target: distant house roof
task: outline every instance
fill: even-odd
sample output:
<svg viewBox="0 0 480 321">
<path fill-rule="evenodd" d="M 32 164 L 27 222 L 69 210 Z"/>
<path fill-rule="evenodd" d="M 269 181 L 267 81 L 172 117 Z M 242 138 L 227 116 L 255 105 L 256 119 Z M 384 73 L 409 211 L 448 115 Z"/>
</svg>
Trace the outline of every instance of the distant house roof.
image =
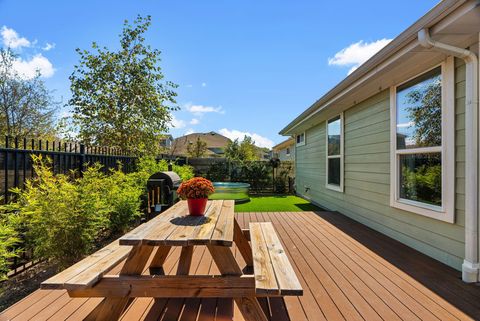
<svg viewBox="0 0 480 321">
<path fill-rule="evenodd" d="M 294 144 L 294 140 L 293 138 L 289 138 L 272 147 L 273 152 L 274 151 L 278 151 L 284 149 L 293 145 Z"/>
<path fill-rule="evenodd" d="M 182 136 L 175 139 L 172 148 L 174 155 L 187 155 L 188 150 L 187 150 L 189 143 L 195 143 L 198 138 L 203 141 L 207 144 L 207 149 L 206 156 L 219 156 L 223 155 L 225 149 L 228 144 L 231 140 L 224 136 L 212 131 L 213 132 L 201 133 L 194 133 Z"/>
</svg>

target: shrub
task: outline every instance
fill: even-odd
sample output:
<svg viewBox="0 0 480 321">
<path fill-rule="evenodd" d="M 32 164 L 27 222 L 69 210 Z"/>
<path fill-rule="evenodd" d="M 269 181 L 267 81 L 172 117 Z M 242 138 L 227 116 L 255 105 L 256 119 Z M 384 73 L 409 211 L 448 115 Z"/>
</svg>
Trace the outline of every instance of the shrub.
<svg viewBox="0 0 480 321">
<path fill-rule="evenodd" d="M 230 180 L 229 166 L 227 162 L 217 162 L 219 163 L 214 163 L 210 166 L 206 175 L 207 178 L 212 181 L 217 182 L 227 181 Z"/>
<path fill-rule="evenodd" d="M 105 197 L 109 206 L 109 227 L 112 233 L 125 232 L 131 224 L 133 220 L 141 216 L 141 206 L 142 202 L 141 197 L 144 193 L 145 187 L 137 184 L 134 173 L 130 174 L 126 174 L 121 171 L 121 168 L 111 172 L 110 175 L 105 178 L 105 187 L 106 185 Z"/>
<path fill-rule="evenodd" d="M 4 211 L 12 211 L 19 215 L 17 229 L 25 229 L 26 246 L 32 248 L 35 256 L 52 259 L 64 266 L 72 263 L 90 251 L 102 228 L 106 227 L 108 221 L 106 215 L 108 208 L 102 197 L 101 187 L 99 183 L 100 175 L 97 167 L 86 170 L 86 180 L 77 182 L 68 175 L 53 175 L 49 161 L 44 159 L 40 156 L 34 156 L 34 167 L 37 177 L 27 182 L 24 190 L 16 189 L 12 190 L 16 195 L 16 200 L 6 205 L 2 206 Z"/>
<path fill-rule="evenodd" d="M 141 184 L 145 189 L 147 182 L 148 178 L 153 174 L 157 172 L 164 171 L 168 170 L 168 160 L 161 160 L 157 161 L 152 157 L 144 157 L 139 159 L 137 166 L 138 170 L 136 174 L 139 180 L 137 184 Z M 192 166 L 186 165 L 182 165 L 172 164 L 172 170 L 178 174 L 183 181 L 186 181 L 194 177 L 194 170 Z"/>
<path fill-rule="evenodd" d="M 18 251 L 14 247 L 20 240 L 18 236 L 18 233 L 15 229 L 13 224 L 9 220 L 7 216 L 4 216 L 0 223 L 0 280 L 6 279 L 6 275 L 9 270 L 10 260 L 16 256 Z"/>
<path fill-rule="evenodd" d="M 132 221 L 140 215 L 141 195 L 144 190 L 137 185 L 133 175 L 123 173 L 121 169 L 113 170 L 107 174 L 101 171 L 101 166 L 97 164 L 89 167 L 84 171 L 82 177 L 76 178 L 73 172 L 69 175 L 58 174 L 54 175 L 51 169 L 49 161 L 38 157 L 34 157 L 34 167 L 37 177 L 27 182 L 23 190 L 17 189 L 13 190 L 16 196 L 14 201 L 1 207 L 4 212 L 17 213 L 17 230 L 25 230 L 26 247 L 32 248 L 36 257 L 54 259 L 61 267 L 68 266 L 90 252 L 100 238 L 112 233 L 124 232 Z"/>
</svg>

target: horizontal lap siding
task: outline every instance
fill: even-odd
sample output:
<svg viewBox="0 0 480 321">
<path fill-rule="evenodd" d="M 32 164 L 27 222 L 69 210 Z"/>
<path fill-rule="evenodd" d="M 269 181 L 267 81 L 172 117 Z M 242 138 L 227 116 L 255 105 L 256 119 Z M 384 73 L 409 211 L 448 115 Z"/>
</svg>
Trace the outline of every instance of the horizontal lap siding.
<svg viewBox="0 0 480 321">
<path fill-rule="evenodd" d="M 384 91 L 349 109 L 344 113 L 345 125 L 345 167 L 344 194 L 325 188 L 325 121 L 306 131 L 306 145 L 296 148 L 296 177 L 297 193 L 311 199 L 325 208 L 338 211 L 455 268 L 460 270 L 464 255 L 464 156 L 465 148 L 464 143 L 465 65 L 456 59 L 455 71 L 456 138 L 456 224 L 447 223 L 390 207 L 389 203 L 390 191 L 390 144 L 389 89 Z"/>
</svg>

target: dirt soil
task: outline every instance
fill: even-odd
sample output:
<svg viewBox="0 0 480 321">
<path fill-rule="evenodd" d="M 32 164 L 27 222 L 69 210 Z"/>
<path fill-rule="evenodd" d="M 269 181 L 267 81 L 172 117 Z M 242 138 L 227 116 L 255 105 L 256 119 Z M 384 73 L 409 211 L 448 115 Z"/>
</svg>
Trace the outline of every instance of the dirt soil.
<svg viewBox="0 0 480 321">
<path fill-rule="evenodd" d="M 0 311 L 4 310 L 26 296 L 38 289 L 41 283 L 42 282 L 57 273 L 57 266 L 48 261 L 44 261 L 18 275 L 0 283 Z"/>
</svg>

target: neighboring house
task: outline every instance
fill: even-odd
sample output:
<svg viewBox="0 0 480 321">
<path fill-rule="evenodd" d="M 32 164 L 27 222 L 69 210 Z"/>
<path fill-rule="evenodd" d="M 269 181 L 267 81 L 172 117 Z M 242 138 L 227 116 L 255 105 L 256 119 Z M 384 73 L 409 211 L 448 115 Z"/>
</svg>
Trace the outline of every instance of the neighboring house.
<svg viewBox="0 0 480 321">
<path fill-rule="evenodd" d="M 280 161 L 294 161 L 295 159 L 295 139 L 291 138 L 288 138 L 288 139 L 280 143 L 273 147 L 272 148 L 272 155 L 275 159 L 276 158 L 280 159 Z"/>
<path fill-rule="evenodd" d="M 327 209 L 338 211 L 360 222 L 463 272 L 463 280 L 467 282 L 479 281 L 478 142 L 478 71 L 479 34 L 480 28 L 480 7 L 478 1 L 442 1 L 430 11 L 342 81 L 280 131 L 282 135 L 296 137 L 296 192 Z"/>
<path fill-rule="evenodd" d="M 212 131 L 207 133 L 194 133 L 179 137 L 174 140 L 171 151 L 173 155 L 188 156 L 188 145 L 196 142 L 198 138 L 207 144 L 207 150 L 204 157 L 224 157 L 225 149 L 231 140 L 224 136 Z"/>
<path fill-rule="evenodd" d="M 168 150 L 172 147 L 174 140 L 173 136 L 171 135 L 164 135 L 160 140 L 160 146 Z"/>
</svg>

